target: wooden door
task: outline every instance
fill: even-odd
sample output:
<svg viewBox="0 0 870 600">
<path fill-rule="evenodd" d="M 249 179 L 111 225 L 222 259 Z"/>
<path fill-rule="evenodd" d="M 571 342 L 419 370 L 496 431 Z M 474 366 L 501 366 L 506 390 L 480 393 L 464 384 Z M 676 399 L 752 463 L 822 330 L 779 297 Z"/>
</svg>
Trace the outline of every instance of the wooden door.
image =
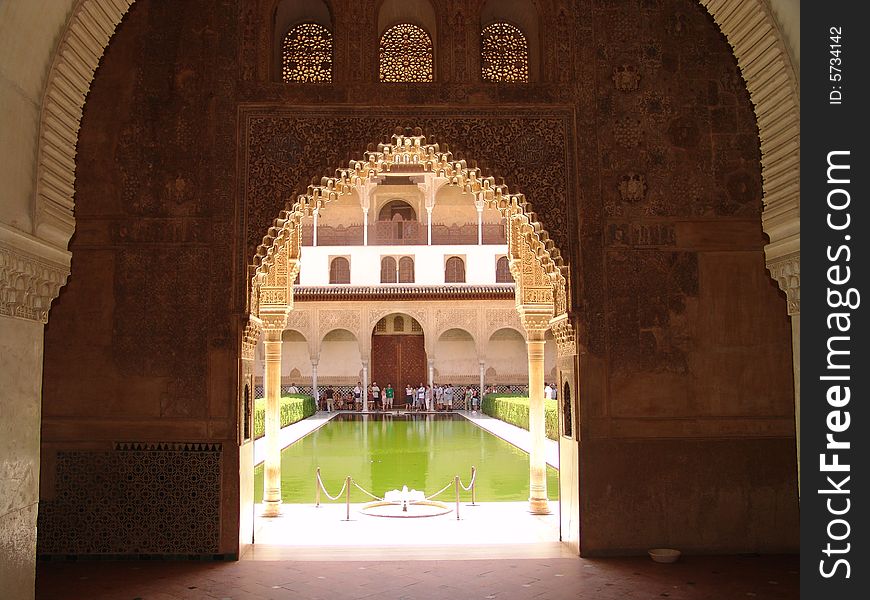
<svg viewBox="0 0 870 600">
<path fill-rule="evenodd" d="M 376 381 L 382 390 L 391 382 L 395 391 L 394 406 L 398 407 L 404 403 L 405 397 L 405 387 L 409 384 L 416 390 L 420 383 L 427 384 L 427 360 L 424 345 L 424 335 L 388 335 L 377 334 L 372 336 L 372 359 L 371 380 Z"/>
</svg>

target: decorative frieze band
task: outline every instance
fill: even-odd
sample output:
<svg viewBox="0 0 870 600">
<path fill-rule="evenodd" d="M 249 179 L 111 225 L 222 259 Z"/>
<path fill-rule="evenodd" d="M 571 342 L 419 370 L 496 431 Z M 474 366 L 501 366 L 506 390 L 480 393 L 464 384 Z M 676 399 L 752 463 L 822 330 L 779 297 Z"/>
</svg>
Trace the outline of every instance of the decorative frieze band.
<svg viewBox="0 0 870 600">
<path fill-rule="evenodd" d="M 789 315 L 800 315 L 800 252 L 768 262 L 767 267 L 773 279 L 775 279 L 782 290 L 786 292 L 788 312 Z"/>
</svg>

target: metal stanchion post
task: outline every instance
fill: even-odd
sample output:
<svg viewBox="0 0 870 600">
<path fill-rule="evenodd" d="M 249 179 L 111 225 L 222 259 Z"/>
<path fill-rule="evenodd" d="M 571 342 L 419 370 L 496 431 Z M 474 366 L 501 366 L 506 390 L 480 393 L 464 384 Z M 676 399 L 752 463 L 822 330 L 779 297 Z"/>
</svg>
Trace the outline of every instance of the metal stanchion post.
<svg viewBox="0 0 870 600">
<path fill-rule="evenodd" d="M 351 480 L 351 476 L 347 476 L 346 479 L 346 520 L 349 521 L 350 519 L 350 496 Z"/>
<path fill-rule="evenodd" d="M 460 494 L 459 490 L 460 484 L 460 479 L 458 475 L 455 475 L 454 481 L 455 487 L 456 511 L 456 519 L 459 520 L 460 518 L 459 514 Z"/>
<path fill-rule="evenodd" d="M 319 509 L 320 503 L 320 469 L 321 468 L 317 467 L 315 477 L 315 504 Z"/>
</svg>

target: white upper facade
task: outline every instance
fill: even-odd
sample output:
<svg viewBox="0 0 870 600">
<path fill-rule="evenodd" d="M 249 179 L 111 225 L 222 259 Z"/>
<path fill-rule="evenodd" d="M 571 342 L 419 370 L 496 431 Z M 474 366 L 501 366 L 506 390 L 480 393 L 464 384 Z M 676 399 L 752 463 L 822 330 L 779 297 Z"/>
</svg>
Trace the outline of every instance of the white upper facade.
<svg viewBox="0 0 870 600">
<path fill-rule="evenodd" d="M 298 284 L 304 286 L 348 285 L 352 286 L 465 284 L 472 285 L 508 284 L 514 283 L 507 268 L 505 230 L 499 212 L 476 202 L 474 197 L 430 174 L 412 175 L 383 176 L 378 184 L 358 188 L 352 193 L 333 201 L 303 222 L 303 243 Z"/>
</svg>

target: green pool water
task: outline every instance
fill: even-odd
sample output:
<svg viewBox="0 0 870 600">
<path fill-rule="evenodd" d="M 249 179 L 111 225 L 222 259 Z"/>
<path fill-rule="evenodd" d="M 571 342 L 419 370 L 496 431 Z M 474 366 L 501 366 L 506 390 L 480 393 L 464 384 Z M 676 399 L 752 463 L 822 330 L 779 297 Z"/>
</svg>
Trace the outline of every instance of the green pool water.
<svg viewBox="0 0 870 600">
<path fill-rule="evenodd" d="M 457 415 L 422 415 L 400 416 L 340 414 L 314 432 L 284 449 L 282 453 L 282 498 L 285 503 L 314 503 L 314 474 L 318 465 L 327 490 L 334 495 L 340 490 L 347 475 L 351 476 L 360 486 L 382 497 L 385 491 L 407 486 L 431 495 L 453 480 L 454 475 L 459 474 L 466 485 L 469 481 L 471 465 L 477 466 L 476 499 L 482 501 L 526 501 L 529 494 L 529 469 L 528 454 Z M 549 499 L 558 499 L 558 470 L 547 466 Z M 255 502 L 261 502 L 263 494 L 263 469 L 261 464 L 255 470 Z M 354 488 L 351 494 L 351 502 L 365 502 L 372 499 Z M 454 500 L 454 492 L 449 490 L 437 498 L 448 501 Z M 470 498 L 470 494 L 462 493 L 463 500 Z"/>
</svg>

